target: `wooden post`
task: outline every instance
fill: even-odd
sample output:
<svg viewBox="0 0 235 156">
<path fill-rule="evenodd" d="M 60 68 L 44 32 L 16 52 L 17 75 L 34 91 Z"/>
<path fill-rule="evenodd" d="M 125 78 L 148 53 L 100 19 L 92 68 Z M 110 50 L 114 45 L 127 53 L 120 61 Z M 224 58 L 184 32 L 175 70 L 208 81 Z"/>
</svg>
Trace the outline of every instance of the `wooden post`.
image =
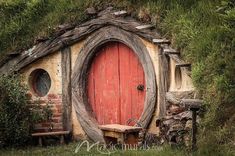
<svg viewBox="0 0 235 156">
<path fill-rule="evenodd" d="M 64 135 L 62 134 L 60 138 L 60 143 L 61 145 L 64 144 Z"/>
<path fill-rule="evenodd" d="M 196 144 L 197 140 L 196 138 L 197 128 L 196 117 L 197 119 L 197 111 L 200 109 L 196 108 L 190 108 L 190 109 L 192 112 L 192 151 L 195 151 L 197 148 Z"/>
<path fill-rule="evenodd" d="M 185 107 L 189 107 L 192 112 L 192 148 L 191 146 L 192 150 L 193 151 L 197 150 L 196 142 L 197 142 L 196 138 L 197 126 L 196 120 L 197 116 L 197 110 L 198 112 L 200 108 L 203 101 L 199 99 L 182 99 L 180 103 L 184 105 Z"/>
<path fill-rule="evenodd" d="M 40 135 L 38 139 L 40 140 L 38 140 L 39 142 L 39 146 L 42 147 L 42 137 Z"/>
<path fill-rule="evenodd" d="M 159 77 L 159 81 L 160 81 L 158 85 L 159 93 L 159 105 L 160 103 L 159 110 L 159 116 L 160 118 L 165 116 L 166 108 L 166 94 L 168 87 L 168 76 L 167 76 L 169 71 L 167 70 L 169 69 L 167 57 L 164 53 L 163 55 L 163 48 L 160 48 L 159 59 L 158 57 L 159 61 L 158 65 L 159 69 L 159 73 L 161 73 Z"/>
<path fill-rule="evenodd" d="M 67 130 L 70 131 L 72 130 L 71 115 L 72 108 L 71 95 L 72 94 L 71 91 L 71 49 L 68 47 L 67 47 L 61 50 L 61 61 L 62 79 L 62 95 L 63 113 L 63 130 Z"/>
</svg>

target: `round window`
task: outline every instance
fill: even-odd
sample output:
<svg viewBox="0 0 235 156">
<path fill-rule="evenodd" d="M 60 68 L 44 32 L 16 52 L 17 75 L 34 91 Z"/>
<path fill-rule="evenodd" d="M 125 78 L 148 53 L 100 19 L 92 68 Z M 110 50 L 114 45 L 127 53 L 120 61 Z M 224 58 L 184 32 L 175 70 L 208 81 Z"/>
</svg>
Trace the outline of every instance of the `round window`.
<svg viewBox="0 0 235 156">
<path fill-rule="evenodd" d="M 37 69 L 33 71 L 30 75 L 29 79 L 31 88 L 34 93 L 39 96 L 42 97 L 46 95 L 48 93 L 51 86 L 51 79 L 47 71 L 46 71 L 42 69 Z"/>
</svg>

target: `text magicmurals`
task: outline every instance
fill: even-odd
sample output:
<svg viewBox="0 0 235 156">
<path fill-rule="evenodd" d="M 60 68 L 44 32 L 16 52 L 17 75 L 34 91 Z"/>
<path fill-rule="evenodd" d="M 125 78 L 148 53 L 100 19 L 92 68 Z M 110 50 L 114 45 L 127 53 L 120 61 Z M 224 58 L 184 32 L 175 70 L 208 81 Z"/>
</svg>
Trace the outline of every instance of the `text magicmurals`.
<svg viewBox="0 0 235 156">
<path fill-rule="evenodd" d="M 82 154 L 79 152 L 83 152 L 86 151 L 88 153 L 94 151 L 98 152 L 100 154 L 108 154 L 106 155 L 112 154 L 118 151 L 139 151 L 141 150 L 146 151 L 152 149 L 158 150 L 162 150 L 162 147 L 150 146 L 145 142 L 141 145 L 133 144 L 135 145 L 127 144 L 113 144 L 111 143 L 107 145 L 108 144 L 101 143 L 99 142 L 91 143 L 86 140 L 80 143 L 79 143 L 75 150 L 75 153 Z"/>
</svg>

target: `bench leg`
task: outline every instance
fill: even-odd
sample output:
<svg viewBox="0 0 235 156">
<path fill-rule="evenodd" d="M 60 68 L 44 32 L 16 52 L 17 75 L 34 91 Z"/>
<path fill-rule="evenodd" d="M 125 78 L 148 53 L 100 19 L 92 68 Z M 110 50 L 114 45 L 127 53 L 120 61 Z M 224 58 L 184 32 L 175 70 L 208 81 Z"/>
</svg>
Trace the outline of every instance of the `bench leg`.
<svg viewBox="0 0 235 156">
<path fill-rule="evenodd" d="M 39 137 L 39 146 L 42 146 L 42 137 Z"/>
<path fill-rule="evenodd" d="M 60 144 L 64 144 L 64 135 L 61 135 L 60 140 Z"/>
<path fill-rule="evenodd" d="M 118 145 L 119 144 L 124 144 L 125 138 L 124 133 L 121 133 L 119 137 L 120 138 L 117 138 Z"/>
</svg>

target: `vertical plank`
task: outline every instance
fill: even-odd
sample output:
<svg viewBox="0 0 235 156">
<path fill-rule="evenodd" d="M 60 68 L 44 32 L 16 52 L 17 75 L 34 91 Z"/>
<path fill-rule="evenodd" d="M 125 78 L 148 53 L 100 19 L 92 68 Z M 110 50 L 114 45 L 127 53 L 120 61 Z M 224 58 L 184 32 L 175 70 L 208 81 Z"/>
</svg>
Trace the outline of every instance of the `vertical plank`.
<svg viewBox="0 0 235 156">
<path fill-rule="evenodd" d="M 143 91 L 137 90 L 137 86 L 141 84 L 145 86 L 145 82 L 141 80 L 143 80 L 143 68 L 134 52 L 130 49 L 129 51 L 131 56 L 132 80 L 132 99 L 132 118 L 135 118 L 137 121 L 141 115 L 141 114 L 143 110 L 145 94 L 146 94 L 146 91 L 144 89 Z"/>
<path fill-rule="evenodd" d="M 71 92 L 71 51 L 70 47 L 67 47 L 61 50 L 61 62 L 62 80 L 62 95 L 63 113 L 63 129 L 71 131 L 72 130 L 71 115 L 72 108 L 71 95 L 72 95 Z"/>
<path fill-rule="evenodd" d="M 159 103 L 160 105 L 159 110 L 160 114 L 159 112 L 159 118 L 163 117 L 165 116 L 166 108 L 166 99 L 165 95 L 167 91 L 168 87 L 168 67 L 169 69 L 168 65 L 167 56 L 163 54 L 163 50 L 161 47 L 159 57 L 159 73 L 162 73 L 159 76 L 159 82 L 160 82 L 158 86 L 159 88 Z"/>
<path fill-rule="evenodd" d="M 125 125 L 126 123 L 127 125 L 127 120 L 131 118 L 131 107 L 132 103 L 131 84 L 132 83 L 131 78 L 132 78 L 131 73 L 130 56 L 129 49 L 127 46 L 123 46 L 125 45 L 119 43 L 119 60 L 120 80 L 120 107 L 121 111 L 120 113 L 121 119 L 120 123 Z"/>
<path fill-rule="evenodd" d="M 94 75 L 95 91 L 95 106 L 97 111 L 96 113 L 98 122 L 101 124 L 103 124 L 105 119 L 104 116 L 104 104 L 103 91 L 106 85 L 104 82 L 105 78 L 105 48 L 102 48 L 97 54 L 95 58 L 95 62 L 93 62 L 94 71 L 93 69 Z"/>
<path fill-rule="evenodd" d="M 87 86 L 88 84 L 87 88 L 87 92 L 89 96 L 88 97 L 88 102 L 91 106 L 94 117 L 97 118 L 97 113 L 96 115 L 97 109 L 96 111 L 95 96 L 95 86 L 94 71 L 94 66 L 91 66 L 89 70 L 88 82 Z M 93 61 L 95 65 L 95 58 Z"/>
<path fill-rule="evenodd" d="M 145 76 L 144 71 L 142 65 L 138 59 L 138 67 L 137 65 L 138 71 L 137 69 L 138 73 L 138 78 L 137 76 L 138 81 L 138 85 L 141 84 L 144 86 L 144 90 L 143 91 L 139 91 L 138 89 L 138 94 L 137 105 L 138 103 L 137 107 L 137 109 L 138 115 L 137 113 L 137 118 L 138 120 L 141 115 L 144 109 L 144 105 L 146 93 L 147 90 L 145 80 Z"/>
<path fill-rule="evenodd" d="M 106 58 L 106 62 L 107 66 L 106 71 L 106 84 L 105 97 L 107 105 L 106 110 L 107 108 L 107 117 L 105 118 L 108 118 L 106 123 L 119 123 L 120 121 L 119 99 L 120 98 L 119 91 L 119 60 L 118 49 L 118 45 L 116 42 L 112 42 L 107 45 Z"/>
</svg>

